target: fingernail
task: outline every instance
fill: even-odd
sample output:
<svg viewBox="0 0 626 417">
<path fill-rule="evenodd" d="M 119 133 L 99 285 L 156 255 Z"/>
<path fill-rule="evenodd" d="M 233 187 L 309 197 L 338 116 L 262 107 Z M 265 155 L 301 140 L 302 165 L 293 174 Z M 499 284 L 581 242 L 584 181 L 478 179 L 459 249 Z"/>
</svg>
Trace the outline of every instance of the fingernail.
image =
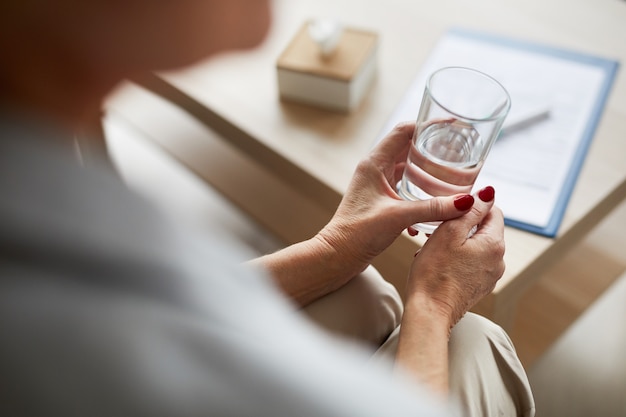
<svg viewBox="0 0 626 417">
<path fill-rule="evenodd" d="M 495 196 L 495 189 L 491 186 L 487 186 L 478 192 L 478 195 L 480 199 L 484 202 L 489 202 L 493 200 Z"/>
<path fill-rule="evenodd" d="M 474 203 L 474 199 L 471 195 L 467 194 L 455 198 L 454 200 L 454 204 L 457 209 L 461 211 L 465 211 L 470 209 Z"/>
</svg>

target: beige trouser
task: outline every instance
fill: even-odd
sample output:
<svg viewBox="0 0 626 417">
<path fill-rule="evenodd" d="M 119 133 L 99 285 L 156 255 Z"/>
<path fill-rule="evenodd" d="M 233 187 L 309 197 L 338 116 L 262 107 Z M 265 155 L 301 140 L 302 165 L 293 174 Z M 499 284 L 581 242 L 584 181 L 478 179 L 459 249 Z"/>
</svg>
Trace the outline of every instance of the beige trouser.
<svg viewBox="0 0 626 417">
<path fill-rule="evenodd" d="M 459 402 L 465 416 L 533 416 L 535 407 L 533 398 L 526 374 L 510 339 L 503 329 L 487 319 L 469 312 L 452 330 L 449 347 L 450 369 L 450 390 L 452 399 Z M 372 347 L 372 361 L 391 364 L 397 348 L 400 321 L 403 309 L 401 298 L 393 286 L 384 280 L 374 268 L 370 267 L 341 289 L 305 307 L 305 313 L 318 323 L 333 332 L 364 342 Z"/>
</svg>

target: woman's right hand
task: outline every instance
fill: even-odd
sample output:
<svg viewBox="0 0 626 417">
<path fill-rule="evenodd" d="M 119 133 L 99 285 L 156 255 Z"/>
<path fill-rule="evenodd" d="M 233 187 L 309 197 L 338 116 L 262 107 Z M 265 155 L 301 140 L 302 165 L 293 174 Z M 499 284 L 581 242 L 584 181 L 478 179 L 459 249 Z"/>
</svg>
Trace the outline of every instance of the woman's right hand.
<svg viewBox="0 0 626 417">
<path fill-rule="evenodd" d="M 504 255 L 504 226 L 503 215 L 500 209 L 494 206 L 494 191 L 492 187 L 487 187 L 477 193 L 472 211 L 459 218 L 443 222 L 416 255 L 408 279 L 406 292 L 408 304 L 413 300 L 430 300 L 440 314 L 449 318 L 450 329 L 482 298 L 492 291 L 505 270 Z M 476 225 L 475 233 L 471 233 Z"/>
</svg>

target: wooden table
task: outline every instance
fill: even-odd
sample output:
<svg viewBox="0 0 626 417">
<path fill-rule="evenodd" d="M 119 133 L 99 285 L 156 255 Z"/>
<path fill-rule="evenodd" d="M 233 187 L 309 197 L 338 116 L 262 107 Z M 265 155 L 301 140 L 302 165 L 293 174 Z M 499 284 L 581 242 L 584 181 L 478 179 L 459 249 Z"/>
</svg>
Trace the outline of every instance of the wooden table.
<svg viewBox="0 0 626 417">
<path fill-rule="evenodd" d="M 149 77 L 141 81 L 143 85 L 184 109 L 187 115 L 177 114 L 168 119 L 159 117 L 162 104 L 149 109 L 122 91 L 113 102 L 112 108 L 143 126 L 152 138 L 287 243 L 307 238 L 321 228 L 333 213 L 358 161 L 368 153 L 380 131 L 440 36 L 452 25 L 613 58 L 626 64 L 626 2 L 617 0 L 486 0 L 462 1 L 391 0 L 362 2 L 354 0 L 275 0 L 274 25 L 264 44 L 254 51 L 222 55 L 182 72 Z M 554 240 L 511 228 L 506 229 L 506 272 L 493 293 L 476 307 L 476 311 L 507 327 L 511 325 L 520 296 L 534 284 L 540 273 L 578 242 L 626 196 L 626 76 L 620 71 L 557 236 Z M 341 114 L 279 101 L 274 62 L 304 21 L 317 16 L 338 17 L 348 25 L 376 31 L 380 36 L 377 78 L 364 103 L 352 114 Z M 413 253 L 422 242 L 405 234 L 375 261 L 375 265 L 401 290 Z M 215 138 L 211 131 L 218 133 L 226 142 Z"/>
</svg>

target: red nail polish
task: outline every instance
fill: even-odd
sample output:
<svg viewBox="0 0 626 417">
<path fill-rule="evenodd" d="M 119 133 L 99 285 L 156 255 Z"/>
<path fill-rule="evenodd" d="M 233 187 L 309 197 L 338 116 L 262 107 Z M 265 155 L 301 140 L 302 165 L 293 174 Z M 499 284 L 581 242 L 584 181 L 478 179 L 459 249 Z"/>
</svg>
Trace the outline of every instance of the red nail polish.
<svg viewBox="0 0 626 417">
<path fill-rule="evenodd" d="M 478 192 L 478 195 L 480 199 L 484 202 L 489 202 L 493 200 L 495 196 L 495 189 L 491 186 L 487 186 Z"/>
<path fill-rule="evenodd" d="M 461 211 L 465 211 L 470 209 L 474 203 L 474 199 L 471 195 L 467 194 L 455 198 L 454 200 L 454 204 L 457 209 Z"/>
</svg>

